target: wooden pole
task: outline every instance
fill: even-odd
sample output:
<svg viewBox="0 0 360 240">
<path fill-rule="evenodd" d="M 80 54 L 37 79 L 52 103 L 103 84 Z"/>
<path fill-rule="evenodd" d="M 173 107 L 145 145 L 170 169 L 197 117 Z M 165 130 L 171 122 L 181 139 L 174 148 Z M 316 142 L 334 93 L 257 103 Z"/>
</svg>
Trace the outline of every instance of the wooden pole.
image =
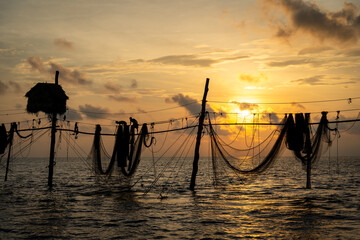
<svg viewBox="0 0 360 240">
<path fill-rule="evenodd" d="M 199 123 L 196 141 L 194 159 L 193 164 L 193 168 L 191 180 L 190 185 L 190 190 L 192 190 L 193 191 L 195 187 L 196 177 L 198 170 L 199 152 L 201 140 L 201 137 L 203 128 L 203 124 L 205 117 L 206 99 L 208 91 L 209 79 L 208 77 L 206 80 L 206 81 L 204 93 L 202 101 L 202 106 L 200 115 L 199 119 Z"/>
<path fill-rule="evenodd" d="M 306 134 L 306 140 L 305 145 L 307 154 L 306 157 L 307 162 L 306 163 L 306 171 L 307 175 L 306 182 L 306 189 L 311 189 L 311 157 L 312 151 L 311 144 L 309 127 L 310 119 L 310 115 L 309 113 L 305 113 L 305 119 L 307 127 Z"/>
<path fill-rule="evenodd" d="M 55 147 L 56 128 L 56 124 L 57 118 L 56 119 L 57 114 L 53 112 L 52 116 L 52 120 L 51 137 L 50 154 L 49 165 L 48 184 L 48 185 L 51 189 L 53 185 L 53 171 L 54 165 Z M 58 81 L 59 71 L 56 71 L 55 80 L 55 84 L 58 85 Z"/>
<path fill-rule="evenodd" d="M 6 170 L 5 177 L 4 181 L 7 181 L 9 166 L 11 154 L 13 139 L 14 131 L 15 127 L 15 126 L 13 125 L 17 123 L 11 123 L 11 127 L 9 135 L 9 146 L 7 162 L 6 166 Z"/>
</svg>

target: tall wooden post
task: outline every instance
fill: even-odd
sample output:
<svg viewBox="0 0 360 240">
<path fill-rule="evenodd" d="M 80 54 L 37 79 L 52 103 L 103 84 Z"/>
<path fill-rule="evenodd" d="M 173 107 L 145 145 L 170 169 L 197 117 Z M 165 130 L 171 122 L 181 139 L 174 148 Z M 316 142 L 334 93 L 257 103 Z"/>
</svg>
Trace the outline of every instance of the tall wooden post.
<svg viewBox="0 0 360 240">
<path fill-rule="evenodd" d="M 12 123 L 11 124 L 11 128 L 9 134 L 9 140 L 8 138 L 9 144 L 8 142 L 9 146 L 8 155 L 7 159 L 6 170 L 5 177 L 4 181 L 7 181 L 9 166 L 11 154 L 13 139 L 14 134 L 15 126 L 16 123 L 14 122 Z"/>
<path fill-rule="evenodd" d="M 53 171 L 54 165 L 55 147 L 56 128 L 56 124 L 57 118 L 56 119 L 57 114 L 54 112 L 52 115 L 52 120 L 51 137 L 50 154 L 49 165 L 48 184 L 49 187 L 52 188 L 53 182 Z M 55 84 L 58 85 L 58 81 L 59 71 L 56 71 L 55 80 Z"/>
<path fill-rule="evenodd" d="M 204 93 L 202 101 L 202 106 L 200 115 L 196 142 L 195 149 L 194 159 L 193 164 L 193 168 L 191 180 L 190 185 L 190 190 L 194 190 L 196 180 L 196 176 L 198 171 L 199 151 L 200 148 L 201 138 L 203 128 L 203 124 L 205 117 L 206 99 L 208 91 L 209 79 L 208 77 L 206 80 L 206 81 Z"/>
<path fill-rule="evenodd" d="M 306 139 L 305 143 L 306 153 L 306 171 L 307 175 L 306 182 L 306 187 L 307 189 L 311 189 L 311 159 L 312 149 L 311 144 L 309 127 L 310 119 L 310 113 L 305 113 L 305 119 L 307 127 L 306 128 Z"/>
</svg>

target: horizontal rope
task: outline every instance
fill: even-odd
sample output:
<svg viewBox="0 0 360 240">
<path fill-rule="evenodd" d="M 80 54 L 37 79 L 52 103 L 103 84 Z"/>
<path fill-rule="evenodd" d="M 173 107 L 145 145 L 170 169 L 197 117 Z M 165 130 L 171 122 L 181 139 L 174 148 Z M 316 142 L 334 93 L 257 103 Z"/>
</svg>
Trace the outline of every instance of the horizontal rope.
<svg viewBox="0 0 360 240">
<path fill-rule="evenodd" d="M 258 125 L 263 126 L 278 126 L 285 125 L 282 123 L 278 123 L 258 122 L 250 122 L 248 123 L 214 123 L 211 125 L 216 126 L 221 126 L 242 125 L 247 125 L 254 126 Z M 199 125 L 194 125 L 190 126 L 179 128 L 165 130 L 159 131 L 149 132 L 149 134 L 156 134 L 170 132 L 178 131 L 196 127 Z M 358 122 L 360 119 L 358 118 L 359 119 L 355 119 L 336 121 L 329 121 L 328 124 L 341 123 Z M 47 129 L 51 128 L 51 126 L 47 127 L 37 128 L 22 129 L 18 130 L 19 132 L 24 131 L 31 131 Z M 92 135 L 96 134 L 93 132 L 89 132 L 79 131 L 76 133 L 88 135 Z M 57 128 L 56 130 L 58 131 L 62 131 L 75 132 L 74 130 L 70 129 Z M 113 133 L 101 133 L 101 135 L 108 136 L 114 136 L 117 134 Z M 311 125 L 317 125 L 321 123 L 319 122 L 315 122 L 317 123 L 308 123 Z M 204 126 L 208 126 L 210 124 L 204 124 Z"/>
<path fill-rule="evenodd" d="M 281 123 L 272 123 L 262 122 L 264 123 L 258 122 L 252 122 L 246 123 L 246 122 L 244 123 L 212 123 L 213 126 L 230 125 L 246 125 L 255 126 L 259 125 L 272 126 L 270 125 L 276 126 L 280 126 L 285 124 Z M 342 123 L 355 122 L 360 121 L 360 119 L 352 119 L 350 120 L 332 121 L 328 121 L 329 124 L 336 123 Z M 318 122 L 314 123 L 308 123 L 311 125 L 319 125 L 320 123 L 321 122 Z M 203 124 L 206 125 L 208 124 Z"/>
<path fill-rule="evenodd" d="M 210 103 L 214 103 L 233 104 L 237 104 L 241 103 L 254 104 L 260 105 L 260 104 L 264 105 L 283 104 L 299 104 L 318 103 L 330 102 L 343 101 L 348 101 L 348 103 L 351 103 L 353 101 L 351 100 L 360 99 L 360 97 L 355 97 L 353 98 L 345 98 L 339 99 L 321 100 L 308 101 L 292 102 L 271 102 L 255 103 L 243 102 L 233 101 L 229 102 L 217 101 L 206 101 Z"/>
<path fill-rule="evenodd" d="M 294 113 L 302 113 L 300 112 L 255 112 L 257 113 L 252 112 L 246 115 L 252 115 L 280 115 Z M 343 112 L 360 111 L 360 108 L 356 109 L 351 109 L 337 110 L 333 110 L 327 111 L 325 112 L 332 113 Z M 242 113 L 230 112 L 208 112 L 211 114 L 226 115 L 242 115 Z M 315 114 L 319 114 L 324 111 L 318 111 L 314 112 L 307 112 L 305 113 Z"/>
<path fill-rule="evenodd" d="M 156 134 L 170 132 L 183 130 L 197 127 L 199 125 L 194 125 L 190 126 L 179 128 L 172 129 L 159 131 L 149 132 L 149 134 Z M 35 128 L 24 129 L 18 130 L 19 132 L 24 131 L 33 131 L 47 129 L 52 128 L 50 125 L 49 127 Z M 91 135 L 95 135 L 95 133 L 94 132 L 76 131 L 76 133 L 80 134 Z M 75 131 L 71 129 L 69 129 L 57 128 L 60 126 L 57 126 L 56 130 L 58 131 L 62 131 L 71 132 L 75 133 Z M 116 134 L 114 133 L 101 133 L 101 135 L 106 136 L 116 136 Z M 139 134 L 134 134 L 137 135 Z"/>
</svg>

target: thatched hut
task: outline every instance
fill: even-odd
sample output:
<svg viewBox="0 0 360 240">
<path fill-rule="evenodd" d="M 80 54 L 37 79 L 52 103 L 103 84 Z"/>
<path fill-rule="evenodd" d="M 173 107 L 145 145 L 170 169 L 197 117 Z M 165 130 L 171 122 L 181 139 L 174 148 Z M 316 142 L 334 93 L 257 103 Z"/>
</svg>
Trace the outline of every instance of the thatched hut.
<svg viewBox="0 0 360 240">
<path fill-rule="evenodd" d="M 28 97 L 27 110 L 30 113 L 37 113 L 40 111 L 50 114 L 55 113 L 60 114 L 64 114 L 66 111 L 66 101 L 69 99 L 60 85 L 55 84 L 51 83 L 38 83 L 26 93 L 25 97 Z"/>
</svg>

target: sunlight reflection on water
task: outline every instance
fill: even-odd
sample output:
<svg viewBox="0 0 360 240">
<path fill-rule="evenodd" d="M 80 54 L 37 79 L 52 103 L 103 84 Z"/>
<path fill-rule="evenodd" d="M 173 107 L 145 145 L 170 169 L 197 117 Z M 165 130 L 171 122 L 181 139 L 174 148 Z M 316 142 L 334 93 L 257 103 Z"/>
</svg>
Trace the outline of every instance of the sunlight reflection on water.
<svg viewBox="0 0 360 240">
<path fill-rule="evenodd" d="M 291 158 L 281 158 L 275 166 L 267 172 L 248 184 L 229 183 L 223 187 L 213 188 L 211 172 L 207 159 L 202 159 L 195 193 L 188 190 L 191 170 L 191 158 L 182 171 L 158 182 L 148 194 L 144 195 L 154 178 L 151 174 L 144 178 L 130 191 L 117 183 L 118 177 L 112 178 L 109 182 L 101 184 L 78 159 L 59 159 L 55 169 L 54 186 L 53 191 L 47 190 L 47 159 L 18 160 L 12 164 L 12 170 L 7 183 L 2 182 L 0 192 L 0 238 L 38 238 L 141 239 L 163 238 L 168 239 L 224 239 L 245 238 L 268 239 L 356 239 L 360 230 L 360 195 L 359 191 L 360 181 L 360 158 L 341 158 L 339 169 L 325 157 L 313 172 L 313 189 L 309 190 L 305 189 L 305 175 L 299 164 Z M 144 160 L 140 165 L 137 175 L 138 177 L 150 167 L 151 160 Z M 163 183 L 168 183 L 165 189 Z"/>
</svg>

